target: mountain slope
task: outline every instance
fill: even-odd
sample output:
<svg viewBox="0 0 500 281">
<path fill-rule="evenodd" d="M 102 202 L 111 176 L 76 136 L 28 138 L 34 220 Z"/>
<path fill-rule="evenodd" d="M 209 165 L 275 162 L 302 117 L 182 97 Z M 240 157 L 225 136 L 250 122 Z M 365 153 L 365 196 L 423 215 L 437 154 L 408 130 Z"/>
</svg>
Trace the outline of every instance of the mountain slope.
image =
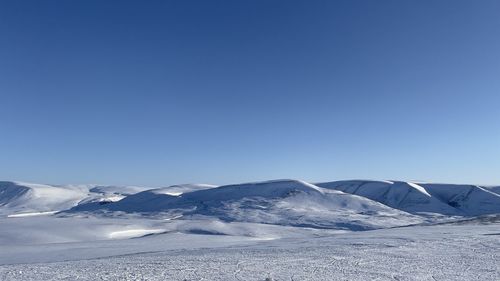
<svg viewBox="0 0 500 281">
<path fill-rule="evenodd" d="M 435 184 L 425 183 L 420 185 L 424 187 L 432 196 L 462 211 L 468 215 L 473 216 L 487 214 L 500 213 L 500 195 L 497 194 L 478 186 L 472 185 L 442 184 Z"/>
<path fill-rule="evenodd" d="M 72 211 L 92 211 L 102 209 L 104 205 L 115 202 L 120 201 L 117 205 L 121 208 L 130 212 L 149 211 L 158 211 L 161 206 L 165 204 L 165 200 L 170 197 L 174 198 L 184 193 L 200 190 L 208 189 L 216 187 L 215 185 L 203 184 L 181 184 L 167 187 L 144 189 L 140 192 L 136 192 L 128 194 L 119 193 L 120 189 L 102 187 L 98 188 L 100 192 L 108 192 L 111 190 L 115 191 L 113 199 L 119 196 L 119 200 L 109 200 L 110 196 L 109 193 L 103 193 L 100 197 L 83 200 L 80 204 L 72 208 Z M 125 188 L 126 191 L 135 191 L 138 189 L 129 189 Z M 91 191 L 95 191 L 94 187 Z"/>
<path fill-rule="evenodd" d="M 112 216 L 130 213 L 136 213 L 142 216 L 172 220 L 172 218 L 221 220 L 228 222 L 246 222 L 319 228 L 362 230 L 407 225 L 435 219 L 435 215 L 472 216 L 500 213 L 500 196 L 494 190 L 472 185 L 459 185 L 405 182 L 399 181 L 366 181 L 358 180 L 321 183 L 314 185 L 303 181 L 293 180 L 276 180 L 262 182 L 217 186 L 202 184 L 187 184 L 158 188 L 81 185 L 58 186 L 15 182 L 0 182 L 0 216 L 18 217 L 47 214 L 64 211 L 68 213 L 89 212 L 106 216 Z"/>
<path fill-rule="evenodd" d="M 406 211 L 412 213 L 434 213 L 446 215 L 473 216 L 496 213 L 500 213 L 500 196 L 496 194 L 478 186 L 468 185 L 435 184 L 425 183 L 416 184 L 411 182 L 390 181 L 349 180 L 351 181 L 341 181 L 321 183 L 317 184 L 319 186 L 365 197 L 376 201 L 391 207 Z"/>
<path fill-rule="evenodd" d="M 47 212 L 64 210 L 70 208 L 75 205 L 80 201 L 88 196 L 88 192 L 85 188 L 77 187 L 70 188 L 38 184 L 14 182 L 4 182 L 0 182 L 0 214 L 8 215 L 16 213 L 26 213 Z"/>
<path fill-rule="evenodd" d="M 69 209 L 80 204 L 86 205 L 90 203 L 103 204 L 120 200 L 127 196 L 143 190 L 147 190 L 149 188 L 137 187 L 126 187 L 87 185 L 68 185 L 64 186 L 4 181 L 0 181 L 0 215 L 15 216 L 29 216 L 47 213 L 52 213 Z"/>
<path fill-rule="evenodd" d="M 322 183 L 316 184 L 319 186 L 365 197 L 391 207 L 412 213 L 436 213 L 450 215 L 461 215 L 460 211 L 448 205 L 433 197 L 422 187 L 413 183 L 401 182 L 377 181 L 372 181 L 354 180 L 352 181 L 341 181 Z"/>
<path fill-rule="evenodd" d="M 420 222 L 421 219 L 365 198 L 345 193 L 321 188 L 303 181 L 289 180 L 272 181 L 224 186 L 184 193 L 178 196 L 171 195 L 152 190 L 146 191 L 129 196 L 117 202 L 104 205 L 95 205 L 85 209 L 96 211 L 101 210 L 127 212 L 154 213 L 164 213 L 174 217 L 196 218 L 201 217 L 213 217 L 227 221 L 235 221 L 311 227 L 359 230 L 401 225 Z M 78 206 L 71 211 L 81 211 L 84 206 Z"/>
<path fill-rule="evenodd" d="M 483 186 L 481 187 L 489 191 L 497 194 L 500 195 L 500 186 Z"/>
<path fill-rule="evenodd" d="M 184 193 L 187 193 L 195 191 L 209 189 L 217 187 L 216 185 L 204 184 L 181 184 L 177 185 L 174 185 L 166 187 L 159 188 L 151 190 L 150 191 L 155 193 L 158 194 L 165 194 L 174 196 L 178 196 Z"/>
</svg>

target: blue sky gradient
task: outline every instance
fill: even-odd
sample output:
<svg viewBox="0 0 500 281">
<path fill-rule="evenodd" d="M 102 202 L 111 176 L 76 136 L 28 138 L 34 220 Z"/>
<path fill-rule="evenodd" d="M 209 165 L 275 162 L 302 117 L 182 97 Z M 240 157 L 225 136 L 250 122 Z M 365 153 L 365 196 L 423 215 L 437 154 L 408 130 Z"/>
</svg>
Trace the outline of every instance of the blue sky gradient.
<svg viewBox="0 0 500 281">
<path fill-rule="evenodd" d="M 159 185 L 189 182 L 202 182 L 220 184 L 278 178 L 295 178 L 313 181 L 359 178 L 419 180 L 500 185 L 500 1 L 475 1 L 169 1 L 78 1 L 1 1 L 0 6 L 0 179 L 51 183 L 85 183 Z"/>
</svg>

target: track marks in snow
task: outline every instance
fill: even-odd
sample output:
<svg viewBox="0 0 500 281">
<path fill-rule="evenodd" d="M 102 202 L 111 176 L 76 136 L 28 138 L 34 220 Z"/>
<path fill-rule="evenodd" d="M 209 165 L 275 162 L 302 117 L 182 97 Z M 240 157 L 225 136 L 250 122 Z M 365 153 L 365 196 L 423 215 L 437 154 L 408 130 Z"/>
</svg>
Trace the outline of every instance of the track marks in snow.
<svg viewBox="0 0 500 281">
<path fill-rule="evenodd" d="M 500 243 L 500 237 L 481 235 L 494 228 L 485 229 L 483 225 L 468 228 L 453 226 L 437 226 L 396 229 L 318 238 L 302 238 L 285 241 L 273 241 L 250 246 L 214 249 L 202 249 L 183 251 L 171 251 L 78 261 L 23 265 L 12 265 L 0 266 L 0 278 L 5 281 L 20 280 L 176 280 L 264 280 L 271 277 L 275 280 L 396 280 L 404 281 L 413 280 L 500 280 L 500 270 L 498 266 Z"/>
</svg>

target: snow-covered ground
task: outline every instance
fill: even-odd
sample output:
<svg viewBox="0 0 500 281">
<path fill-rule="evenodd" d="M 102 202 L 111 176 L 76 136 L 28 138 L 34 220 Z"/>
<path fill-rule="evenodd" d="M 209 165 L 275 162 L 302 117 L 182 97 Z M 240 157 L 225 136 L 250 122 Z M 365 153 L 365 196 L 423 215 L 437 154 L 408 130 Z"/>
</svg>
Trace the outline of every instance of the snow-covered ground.
<svg viewBox="0 0 500 281">
<path fill-rule="evenodd" d="M 278 180 L 265 182 L 220 186 L 194 184 L 157 188 L 133 187 L 111 187 L 91 185 L 54 186 L 13 182 L 0 182 L 0 280 L 267 280 L 375 280 L 500 280 L 500 196 L 495 188 L 470 185 L 455 185 L 386 181 L 342 181 L 314 184 L 293 180 Z"/>
<path fill-rule="evenodd" d="M 92 245 L 64 244 L 47 245 L 41 248 L 26 246 L 25 253 L 33 253 L 37 256 L 44 256 L 45 262 L 25 263 L 29 260 L 10 260 L 21 264 L 6 264 L 6 255 L 15 257 L 20 251 L 15 253 L 2 251 L 1 255 L 4 265 L 0 265 L 0 280 L 194 280 L 267 280 L 331 280 L 500 280 L 500 224 L 485 225 L 467 224 L 463 225 L 420 226 L 357 232 L 263 241 L 241 240 L 237 238 L 212 235 L 192 235 L 171 234 L 151 236 L 138 239 L 117 240 L 98 242 Z"/>
</svg>

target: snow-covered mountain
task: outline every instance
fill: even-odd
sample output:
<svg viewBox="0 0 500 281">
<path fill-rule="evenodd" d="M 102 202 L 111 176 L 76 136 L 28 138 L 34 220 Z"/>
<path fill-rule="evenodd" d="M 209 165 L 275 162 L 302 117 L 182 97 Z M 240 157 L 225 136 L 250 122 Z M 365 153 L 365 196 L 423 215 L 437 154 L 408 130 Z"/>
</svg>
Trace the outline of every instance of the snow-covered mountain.
<svg viewBox="0 0 500 281">
<path fill-rule="evenodd" d="M 28 214 L 32 214 L 42 212 L 47 212 L 64 210 L 72 207 L 78 204 L 82 200 L 88 197 L 88 190 L 80 187 L 61 187 L 41 184 L 37 184 L 16 182 L 5 182 L 0 182 L 0 214 L 11 214 L 15 213 Z"/>
<path fill-rule="evenodd" d="M 85 280 L 109 279 L 120 280 L 141 276 L 150 269 L 143 265 L 153 266 L 162 270 L 151 273 L 146 279 L 181 280 L 201 279 L 199 275 L 188 275 L 171 268 L 183 268 L 190 274 L 194 272 L 191 268 L 201 268 L 210 280 L 220 278 L 211 274 L 224 262 L 237 273 L 226 275 L 224 279 L 264 280 L 261 275 L 250 273 L 244 278 L 233 278 L 246 268 L 274 268 L 277 261 L 283 260 L 286 270 L 298 268 L 307 260 L 309 269 L 324 259 L 318 270 L 328 269 L 322 276 L 312 272 L 304 273 L 300 279 L 328 280 L 348 268 L 353 268 L 352 274 L 337 279 L 358 279 L 361 267 L 382 265 L 387 275 L 362 275 L 364 279 L 394 279 L 394 268 L 407 268 L 405 261 L 422 260 L 415 268 L 426 267 L 421 279 L 426 281 L 428 269 L 444 260 L 448 262 L 443 268 L 479 261 L 473 268 L 488 267 L 476 271 L 490 274 L 481 276 L 485 280 L 495 280 L 497 256 L 493 250 L 498 244 L 499 196 L 490 189 L 468 185 L 453 185 L 387 181 L 347 181 L 312 184 L 297 180 L 276 180 L 262 182 L 217 186 L 202 184 L 187 184 L 156 188 L 79 185 L 60 186 L 5 182 L 0 182 L 0 264 L 22 264 L 22 267 L 0 268 L 0 276 L 8 276 L 7 280 L 25 280 L 21 276 L 29 275 L 29 280 L 52 280 L 55 271 L 61 279 L 78 279 L 83 275 Z M 66 263 L 69 258 L 83 262 L 73 275 L 46 266 L 56 265 L 71 271 L 75 265 Z M 114 278 L 108 275 L 109 265 L 95 263 L 117 258 L 114 274 L 127 273 Z M 458 267 L 445 273 L 434 271 L 444 280 L 457 270 L 456 280 L 463 280 L 464 276 Z M 136 275 L 128 275 L 127 270 L 133 267 L 140 269 Z M 296 273 L 292 273 L 279 279 L 297 279 Z M 102 268 L 96 276 L 88 268 Z M 157 261 L 176 261 L 176 264 L 158 264 Z M 195 253 L 188 259 L 179 253 Z M 245 256 L 253 257 L 254 261 L 241 261 Z M 353 258 L 347 265 L 344 261 L 345 255 Z M 372 266 L 371 271 L 378 273 L 380 268 Z M 410 268 L 406 273 L 412 276 L 416 273 Z M 279 248 L 282 255 L 273 256 Z M 292 267 L 287 264 L 296 260 Z M 227 257 L 232 250 L 235 255 Z M 45 269 L 44 276 L 38 273 Z M 388 257 L 392 260 L 386 265 Z"/>
<path fill-rule="evenodd" d="M 436 213 L 445 215 L 468 216 L 474 216 L 488 214 L 500 213 L 500 195 L 478 186 L 472 185 L 439 184 L 425 183 L 418 183 L 395 181 L 350 180 L 352 181 L 339 181 L 322 183 L 316 184 L 319 186 L 365 197 L 394 208 L 402 210 L 407 212 L 420 214 L 425 213 Z"/>
<path fill-rule="evenodd" d="M 275 180 L 262 182 L 217 186 L 205 184 L 185 184 L 159 188 L 80 185 L 57 186 L 14 182 L 0 182 L 0 216 L 25 216 L 64 212 L 68 214 L 83 212 L 90 212 L 101 215 L 112 215 L 116 213 L 137 213 L 143 216 L 160 217 L 168 219 L 214 219 L 230 222 L 244 222 L 337 229 L 361 230 L 405 225 L 423 222 L 431 216 L 473 216 L 500 213 L 500 195 L 494 192 L 496 189 L 470 185 L 459 185 L 386 181 L 348 180 L 313 184 L 297 180 Z"/>
<path fill-rule="evenodd" d="M 460 210 L 468 216 L 474 216 L 488 214 L 500 213 L 500 195 L 477 185 L 467 185 L 445 184 L 430 184 L 424 183 L 420 185 L 426 189 L 432 196 L 437 198 L 443 202 Z"/>
<path fill-rule="evenodd" d="M 102 210 L 128 212 L 155 213 L 162 212 L 174 217 L 196 218 L 200 216 L 213 217 L 226 221 L 235 221 L 297 226 L 306 226 L 318 228 L 353 229 L 359 230 L 401 225 L 421 222 L 419 218 L 365 198 L 341 192 L 324 189 L 302 181 L 292 180 L 271 181 L 207 188 L 184 193 L 180 195 L 171 195 L 166 193 L 161 189 L 149 190 L 132 195 L 114 203 L 106 204 L 80 205 L 71 210 L 76 211 L 91 211 Z"/>
<path fill-rule="evenodd" d="M 319 186 L 365 197 L 391 207 L 413 213 L 422 213 L 426 212 L 453 215 L 457 215 L 457 210 L 430 195 L 424 188 L 415 184 L 404 182 L 374 181 L 339 181 L 317 184 Z"/>
<path fill-rule="evenodd" d="M 68 185 L 64 186 L 18 182 L 4 181 L 0 181 L 0 215 L 21 216 L 29 216 L 48 213 L 52 213 L 69 209 L 80 204 L 92 202 L 106 202 L 117 201 L 129 195 L 145 190 L 147 188 L 131 187 L 97 186 L 95 185 Z"/>
<path fill-rule="evenodd" d="M 119 201 L 125 198 L 121 203 L 129 201 L 133 202 L 128 211 L 138 211 L 142 209 L 152 211 L 158 211 L 159 207 L 155 205 L 154 201 L 160 201 L 165 197 L 178 196 L 184 193 L 199 190 L 207 189 L 216 187 L 215 185 L 203 184 L 180 184 L 166 187 L 156 188 L 124 187 L 118 187 L 100 186 L 90 189 L 91 192 L 99 194 L 96 196 L 92 196 L 82 201 L 77 205 L 72 208 L 72 211 L 90 211 L 102 209 L 108 207 L 103 205 Z"/>
<path fill-rule="evenodd" d="M 175 185 L 149 190 L 152 192 L 156 194 L 164 194 L 174 196 L 178 196 L 182 194 L 199 190 L 203 190 L 217 187 L 216 185 L 204 184 L 178 184 L 180 185 Z"/>
</svg>

